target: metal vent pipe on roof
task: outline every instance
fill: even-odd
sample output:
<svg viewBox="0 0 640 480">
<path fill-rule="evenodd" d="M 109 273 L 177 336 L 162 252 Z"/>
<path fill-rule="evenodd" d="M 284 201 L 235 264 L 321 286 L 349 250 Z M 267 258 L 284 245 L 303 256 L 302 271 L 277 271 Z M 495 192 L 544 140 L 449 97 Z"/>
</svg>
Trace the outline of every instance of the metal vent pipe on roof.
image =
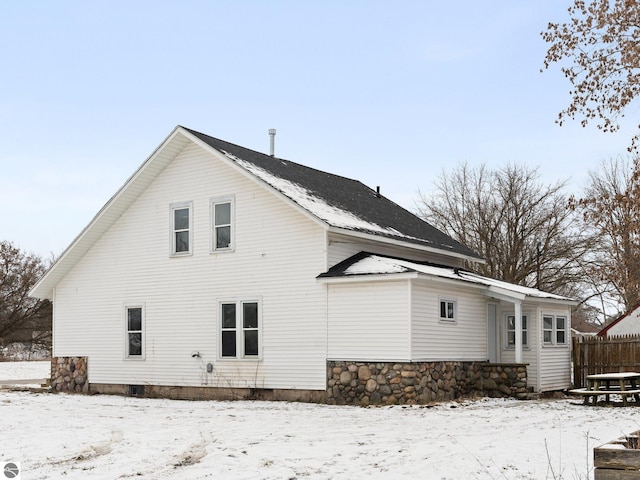
<svg viewBox="0 0 640 480">
<path fill-rule="evenodd" d="M 269 129 L 270 141 L 270 156 L 274 157 L 275 149 L 275 141 L 276 129 L 271 128 L 273 129 Z"/>
</svg>

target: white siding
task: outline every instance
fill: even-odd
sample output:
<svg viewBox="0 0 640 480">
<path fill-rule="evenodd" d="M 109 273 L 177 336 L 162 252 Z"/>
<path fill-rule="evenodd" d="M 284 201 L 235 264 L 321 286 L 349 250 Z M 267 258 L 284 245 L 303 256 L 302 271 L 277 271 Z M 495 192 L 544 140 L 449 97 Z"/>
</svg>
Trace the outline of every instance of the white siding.
<svg viewBox="0 0 640 480">
<path fill-rule="evenodd" d="M 522 357 L 522 362 L 527 364 L 527 382 L 529 387 L 533 387 L 534 391 L 539 391 L 540 385 L 539 355 L 540 341 L 538 333 L 540 323 L 538 309 L 536 305 L 524 303 L 522 306 L 522 314 L 527 316 L 528 345 L 523 346 Z M 501 355 L 500 362 L 505 363 L 515 363 L 515 348 L 507 346 L 506 319 L 506 315 L 514 315 L 514 304 L 507 302 L 502 302 L 498 308 L 499 340 Z"/>
<path fill-rule="evenodd" d="M 636 335 L 640 332 L 640 308 L 636 308 L 621 320 L 612 326 L 606 331 L 606 335 L 610 337 L 613 336 Z"/>
<path fill-rule="evenodd" d="M 409 284 L 407 280 L 401 281 L 387 281 L 339 284 L 328 285 L 328 358 L 332 360 L 409 361 L 409 314 Z"/>
<path fill-rule="evenodd" d="M 523 348 L 523 363 L 528 363 L 527 371 L 528 375 L 528 386 L 533 387 L 534 391 L 539 392 L 567 389 L 571 386 L 571 345 L 570 330 L 567 330 L 567 345 L 543 345 L 543 326 L 542 319 L 544 315 L 557 315 L 566 316 L 568 325 L 570 325 L 570 307 L 547 304 L 536 305 L 532 304 L 523 304 L 522 308 L 523 314 L 527 315 L 529 324 L 528 329 L 529 346 Z M 500 329 L 501 361 L 507 363 L 515 362 L 515 349 L 506 347 L 505 316 L 514 312 L 513 306 L 507 302 L 503 302 L 500 307 Z"/>
<path fill-rule="evenodd" d="M 567 389 L 571 386 L 571 333 L 570 329 L 571 321 L 571 307 L 551 305 L 541 305 L 540 310 L 540 314 L 538 339 L 540 346 L 540 370 L 541 374 L 539 392 Z M 567 322 L 566 345 L 543 345 L 543 338 L 542 321 L 543 315 L 552 315 L 565 316 Z"/>
<path fill-rule="evenodd" d="M 191 144 L 170 164 L 56 287 L 54 356 L 89 356 L 89 381 L 96 383 L 147 384 L 239 387 L 324 389 L 326 348 L 326 289 L 314 280 L 325 266 L 325 235 L 323 229 L 278 198 L 196 146 Z M 262 318 L 262 361 L 218 360 L 217 308 L 219 300 L 253 298 L 261 298 Z M 235 252 L 210 254 L 209 199 L 227 195 L 235 195 Z M 169 204 L 183 201 L 193 201 L 193 255 L 176 258 L 170 258 Z M 146 357 L 144 361 L 124 359 L 124 305 L 144 302 Z M 214 375 L 206 375 L 205 364 L 214 363 Z M 200 352 L 201 358 L 192 358 L 192 352 Z"/>
<path fill-rule="evenodd" d="M 463 261 L 457 258 L 420 250 L 371 241 L 354 237 L 348 237 L 344 235 L 329 234 L 328 259 L 328 263 L 329 267 L 333 266 L 346 259 L 362 251 L 384 255 L 400 257 L 410 260 L 423 261 L 429 261 L 434 263 L 456 267 L 463 267 Z"/>
<path fill-rule="evenodd" d="M 487 299 L 478 291 L 466 289 L 455 288 L 441 284 L 435 284 L 420 280 L 413 282 L 412 295 L 412 360 L 461 360 L 486 361 L 488 357 L 487 350 Z M 457 309 L 457 317 L 454 323 L 439 321 L 439 306 L 440 298 L 452 299 L 456 301 Z"/>
</svg>

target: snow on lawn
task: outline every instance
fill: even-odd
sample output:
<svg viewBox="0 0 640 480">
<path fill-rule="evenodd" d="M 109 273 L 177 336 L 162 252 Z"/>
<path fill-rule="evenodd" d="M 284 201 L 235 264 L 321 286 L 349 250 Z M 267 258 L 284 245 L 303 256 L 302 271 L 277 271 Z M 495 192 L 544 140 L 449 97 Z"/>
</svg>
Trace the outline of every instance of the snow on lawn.
<svg viewBox="0 0 640 480">
<path fill-rule="evenodd" d="M 526 401 L 488 399 L 430 406 L 365 408 L 278 402 L 253 402 L 179 401 L 109 396 L 93 396 L 0 391 L 0 429 L 4 434 L 0 447 L 0 461 L 20 461 L 24 479 L 113 479 L 134 477 L 146 479 L 363 479 L 586 479 L 592 462 L 592 448 L 640 428 L 640 409 L 584 406 L 575 400 Z"/>
<path fill-rule="evenodd" d="M 50 377 L 51 362 L 49 360 L 45 361 L 32 361 L 10 362 L 0 362 L 0 381 L 10 380 L 37 379 L 42 379 Z"/>
</svg>

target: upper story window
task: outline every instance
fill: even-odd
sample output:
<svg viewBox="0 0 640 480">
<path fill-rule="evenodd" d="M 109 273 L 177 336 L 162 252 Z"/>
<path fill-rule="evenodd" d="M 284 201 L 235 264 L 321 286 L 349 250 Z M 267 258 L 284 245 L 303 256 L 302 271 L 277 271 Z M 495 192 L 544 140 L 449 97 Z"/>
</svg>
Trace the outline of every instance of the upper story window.
<svg viewBox="0 0 640 480">
<path fill-rule="evenodd" d="M 211 251 L 228 251 L 234 248 L 234 218 L 233 197 L 211 199 L 211 223 L 212 227 L 211 238 Z"/>
<path fill-rule="evenodd" d="M 184 202 L 171 205 L 171 230 L 172 234 L 171 255 L 189 255 L 192 251 L 192 202 Z"/>
<path fill-rule="evenodd" d="M 543 343 L 546 345 L 565 345 L 567 342 L 567 319 L 565 316 L 543 315 Z"/>
<path fill-rule="evenodd" d="M 506 346 L 509 348 L 515 347 L 516 332 L 515 327 L 515 315 L 506 315 Z M 526 315 L 522 315 L 522 346 L 528 346 L 528 323 Z"/>
<path fill-rule="evenodd" d="M 126 346 L 125 357 L 131 359 L 135 358 L 140 359 L 144 359 L 144 314 L 142 306 L 125 306 L 126 337 L 125 340 Z"/>
<path fill-rule="evenodd" d="M 255 301 L 237 301 L 232 302 L 220 302 L 220 358 L 234 358 L 238 359 L 247 358 L 258 358 L 260 354 L 260 321 L 259 302 Z"/>
<path fill-rule="evenodd" d="M 440 299 L 440 312 L 439 317 L 441 321 L 447 321 L 452 322 L 456 321 L 457 315 L 457 303 L 455 300 L 447 299 Z"/>
</svg>

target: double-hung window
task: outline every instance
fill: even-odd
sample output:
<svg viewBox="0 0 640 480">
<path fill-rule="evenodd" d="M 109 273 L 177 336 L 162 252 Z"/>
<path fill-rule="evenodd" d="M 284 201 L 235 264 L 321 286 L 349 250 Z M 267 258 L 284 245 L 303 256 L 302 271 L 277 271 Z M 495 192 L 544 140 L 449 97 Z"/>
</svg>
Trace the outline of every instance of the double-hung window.
<svg viewBox="0 0 640 480">
<path fill-rule="evenodd" d="M 234 203 L 232 197 L 224 197 L 211 200 L 211 224 L 212 228 L 211 235 L 211 250 L 212 252 L 233 250 L 234 246 Z"/>
<path fill-rule="evenodd" d="M 439 317 L 441 321 L 451 322 L 455 322 L 456 318 L 457 302 L 454 300 L 440 298 Z"/>
<path fill-rule="evenodd" d="M 546 345 L 565 345 L 567 342 L 567 317 L 563 316 L 545 315 L 543 317 L 543 343 Z"/>
<path fill-rule="evenodd" d="M 171 254 L 175 256 L 187 255 L 192 252 L 192 202 L 181 202 L 183 203 L 172 204 L 170 209 L 171 211 L 171 231 L 172 235 L 171 246 Z"/>
<path fill-rule="evenodd" d="M 245 358 L 258 358 L 260 355 L 261 341 L 260 334 L 260 326 L 261 322 L 260 313 L 260 303 L 257 301 L 236 301 L 232 302 L 220 302 L 220 357 L 241 359 Z"/>
<path fill-rule="evenodd" d="M 506 346 L 509 348 L 515 347 L 516 332 L 515 323 L 516 315 L 506 315 Z M 526 315 L 522 315 L 522 346 L 528 346 L 528 323 Z"/>
<path fill-rule="evenodd" d="M 129 306 L 125 307 L 125 326 L 126 332 L 125 345 L 125 357 L 131 359 L 144 359 L 144 311 L 143 307 L 138 305 L 139 306 Z"/>
</svg>

